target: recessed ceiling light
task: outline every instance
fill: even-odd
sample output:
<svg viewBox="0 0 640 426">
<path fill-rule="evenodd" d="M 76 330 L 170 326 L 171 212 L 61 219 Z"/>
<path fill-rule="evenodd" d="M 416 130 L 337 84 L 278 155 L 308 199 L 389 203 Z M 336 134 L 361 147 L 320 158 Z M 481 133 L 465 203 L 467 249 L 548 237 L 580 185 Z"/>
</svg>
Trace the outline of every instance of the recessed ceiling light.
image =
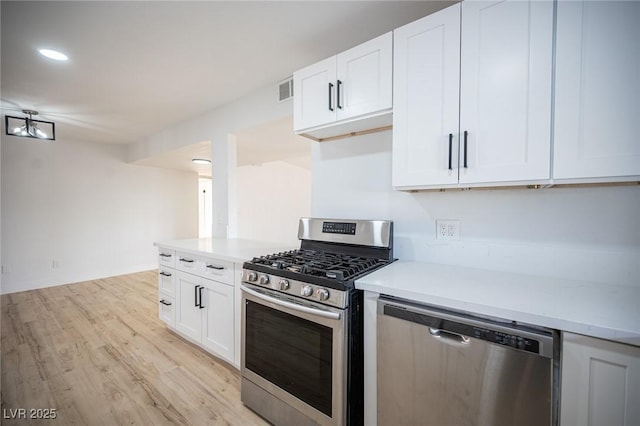
<svg viewBox="0 0 640 426">
<path fill-rule="evenodd" d="M 193 163 L 200 164 L 210 164 L 211 162 L 211 160 L 199 158 L 193 158 L 192 161 Z"/>
<path fill-rule="evenodd" d="M 39 53 L 44 56 L 51 59 L 58 61 L 64 61 L 68 60 L 68 56 L 58 51 L 49 49 L 39 49 Z"/>
</svg>

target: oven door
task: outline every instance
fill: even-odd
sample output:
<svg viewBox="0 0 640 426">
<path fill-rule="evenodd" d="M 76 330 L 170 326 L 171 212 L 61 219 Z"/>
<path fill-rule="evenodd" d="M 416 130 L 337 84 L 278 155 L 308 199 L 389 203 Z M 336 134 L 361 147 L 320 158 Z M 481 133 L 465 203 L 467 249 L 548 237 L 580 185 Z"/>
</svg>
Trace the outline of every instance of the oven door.
<svg viewBox="0 0 640 426">
<path fill-rule="evenodd" d="M 242 283 L 242 381 L 248 380 L 276 399 L 262 407 L 249 406 L 269 420 L 276 421 L 283 414 L 270 412 L 286 410 L 286 406 L 275 408 L 281 401 L 317 424 L 344 425 L 346 420 L 347 328 L 347 317 L 344 310 L 330 308 L 323 305 L 303 300 L 270 290 Z"/>
</svg>

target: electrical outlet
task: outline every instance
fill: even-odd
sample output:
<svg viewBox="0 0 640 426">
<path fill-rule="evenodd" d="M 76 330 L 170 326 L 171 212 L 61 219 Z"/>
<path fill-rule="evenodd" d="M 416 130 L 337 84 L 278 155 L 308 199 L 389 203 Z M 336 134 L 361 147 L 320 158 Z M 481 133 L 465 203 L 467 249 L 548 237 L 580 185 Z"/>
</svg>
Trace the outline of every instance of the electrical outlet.
<svg viewBox="0 0 640 426">
<path fill-rule="evenodd" d="M 2 265 L 2 272 L 3 274 L 7 274 L 11 272 L 11 266 L 8 264 L 4 264 L 6 265 Z"/>
<path fill-rule="evenodd" d="M 441 240 L 460 240 L 460 220 L 436 220 L 436 239 Z"/>
<path fill-rule="evenodd" d="M 52 269 L 58 269 L 60 266 L 60 262 L 61 261 L 53 259 L 55 260 L 52 260 Z"/>
</svg>

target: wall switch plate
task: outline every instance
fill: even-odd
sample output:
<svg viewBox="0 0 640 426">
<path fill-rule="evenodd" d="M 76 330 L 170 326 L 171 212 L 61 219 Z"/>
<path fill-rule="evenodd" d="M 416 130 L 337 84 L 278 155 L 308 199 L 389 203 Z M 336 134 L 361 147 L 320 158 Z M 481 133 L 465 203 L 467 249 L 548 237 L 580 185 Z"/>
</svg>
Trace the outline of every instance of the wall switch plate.
<svg viewBox="0 0 640 426">
<path fill-rule="evenodd" d="M 7 274 L 11 272 L 11 266 L 8 264 L 4 264 L 6 265 L 2 265 L 1 269 L 3 274 Z"/>
<path fill-rule="evenodd" d="M 436 240 L 460 240 L 460 220 L 445 220 L 438 219 L 436 222 Z"/>
</svg>

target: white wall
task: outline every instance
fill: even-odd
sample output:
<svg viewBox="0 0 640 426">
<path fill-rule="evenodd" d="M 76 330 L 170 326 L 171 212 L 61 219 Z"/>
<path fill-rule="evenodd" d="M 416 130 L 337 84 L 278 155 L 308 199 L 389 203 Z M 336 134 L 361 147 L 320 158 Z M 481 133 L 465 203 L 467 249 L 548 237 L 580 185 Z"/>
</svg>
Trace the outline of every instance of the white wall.
<svg viewBox="0 0 640 426">
<path fill-rule="evenodd" d="M 61 140 L 51 143 L 2 135 L 1 197 L 2 263 L 5 268 L 2 278 L 2 293 L 7 293 L 157 268 L 157 250 L 153 245 L 153 241 L 197 237 L 198 230 L 197 193 L 198 183 L 197 174 L 125 164 L 126 147 L 117 145 L 81 143 Z M 58 267 L 53 267 L 53 261 L 58 261 Z"/>
<path fill-rule="evenodd" d="M 235 139 L 232 135 L 239 131 L 259 126 L 292 115 L 292 102 L 278 102 L 277 82 L 274 83 L 236 101 L 173 127 L 129 147 L 127 154 L 128 161 L 135 161 L 183 146 L 206 140 L 212 140 L 213 213 L 213 236 L 221 238 L 236 236 L 235 222 L 236 204 L 227 202 L 233 199 L 235 181 L 233 176 L 236 166 Z"/>
<path fill-rule="evenodd" d="M 307 169 L 282 161 L 274 161 L 256 165 L 239 166 L 236 171 L 238 222 L 238 238 L 276 242 L 295 247 L 300 245 L 297 236 L 298 221 L 300 217 L 306 217 L 310 215 L 311 194 L 311 171 Z"/>
<path fill-rule="evenodd" d="M 516 189 L 410 193 L 394 191 L 391 186 L 391 131 L 324 143 L 314 143 L 312 147 L 313 168 L 312 181 L 312 216 L 322 217 L 392 219 L 395 227 L 395 256 L 402 260 L 427 261 L 574 279 L 590 280 L 613 284 L 640 285 L 640 185 L 609 187 L 556 188 L 537 190 Z M 461 241 L 443 243 L 435 239 L 435 219 L 459 219 L 461 224 Z"/>
</svg>

